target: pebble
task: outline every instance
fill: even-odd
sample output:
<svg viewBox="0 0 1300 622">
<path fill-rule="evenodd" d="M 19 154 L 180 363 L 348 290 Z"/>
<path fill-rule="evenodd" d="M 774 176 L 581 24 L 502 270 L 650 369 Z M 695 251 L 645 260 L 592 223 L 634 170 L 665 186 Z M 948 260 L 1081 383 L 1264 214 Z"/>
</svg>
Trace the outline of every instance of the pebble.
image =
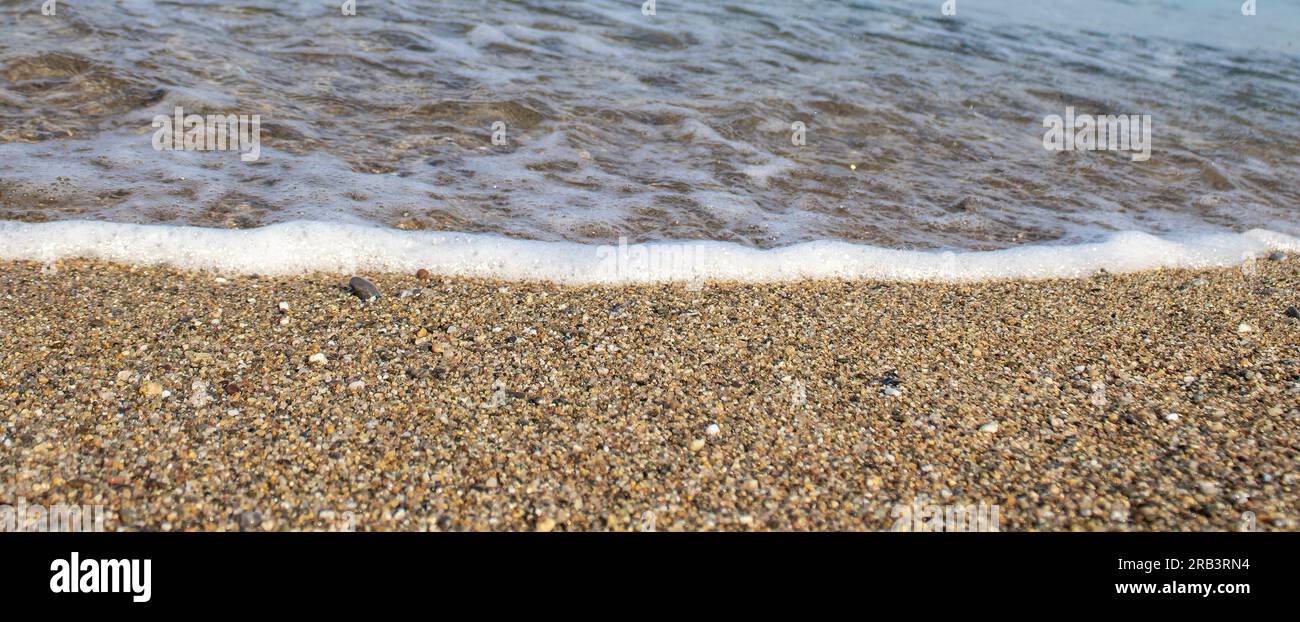
<svg viewBox="0 0 1300 622">
<path fill-rule="evenodd" d="M 705 431 L 708 436 L 713 437 L 720 435 L 720 427 L 717 423 L 712 423 L 707 426 Z"/>
<path fill-rule="evenodd" d="M 317 352 L 309 357 L 308 362 L 315 365 L 324 365 L 328 362 L 328 358 L 325 354 Z"/>
<path fill-rule="evenodd" d="M 947 210 L 951 212 L 964 212 L 974 208 L 977 203 L 977 198 L 973 196 L 965 196 L 949 206 Z"/>
<path fill-rule="evenodd" d="M 143 384 L 140 391 L 145 397 L 153 397 L 162 396 L 164 392 L 163 387 L 158 383 L 150 381 Z"/>
<path fill-rule="evenodd" d="M 368 280 L 359 276 L 353 276 L 349 281 L 349 286 L 352 292 L 361 299 L 365 301 L 372 301 L 380 298 L 380 292 L 376 286 Z"/>
<path fill-rule="evenodd" d="M 241 531 L 252 531 L 258 529 L 262 523 L 262 515 L 254 511 L 248 511 L 240 513 L 238 521 Z"/>
<path fill-rule="evenodd" d="M 705 440 L 697 438 L 691 441 L 689 445 L 689 449 L 693 452 L 697 452 L 703 449 L 705 445 Z"/>
<path fill-rule="evenodd" d="M 556 527 L 556 521 L 550 518 L 542 518 L 536 524 L 536 531 L 545 533 L 546 532 L 550 532 Z"/>
<path fill-rule="evenodd" d="M 980 432 L 989 433 L 995 433 L 999 431 L 999 424 L 995 422 L 990 422 L 982 425 L 979 429 Z"/>
<path fill-rule="evenodd" d="M 1253 327 L 1248 324 L 1243 322 L 1238 325 L 1236 329 L 1238 333 L 1244 334 L 1253 332 Z"/>
<path fill-rule="evenodd" d="M 1282 251 L 1273 251 L 1268 257 L 1269 260 L 1276 261 L 1284 261 L 1287 257 L 1286 253 Z"/>
<path fill-rule="evenodd" d="M 1288 306 L 1285 311 L 1285 315 L 1291 318 L 1300 319 L 1300 309 L 1295 306 Z"/>
<path fill-rule="evenodd" d="M 426 281 L 431 278 L 431 273 L 426 269 L 422 268 L 416 271 L 416 278 L 420 280 Z"/>
<path fill-rule="evenodd" d="M 282 301 L 278 303 L 277 307 L 280 313 L 284 314 L 288 314 L 290 309 L 289 302 Z"/>
<path fill-rule="evenodd" d="M 208 383 L 202 380 L 195 380 L 191 386 L 192 394 L 188 401 L 194 408 L 202 408 L 212 401 L 212 398 L 208 392 Z"/>
</svg>

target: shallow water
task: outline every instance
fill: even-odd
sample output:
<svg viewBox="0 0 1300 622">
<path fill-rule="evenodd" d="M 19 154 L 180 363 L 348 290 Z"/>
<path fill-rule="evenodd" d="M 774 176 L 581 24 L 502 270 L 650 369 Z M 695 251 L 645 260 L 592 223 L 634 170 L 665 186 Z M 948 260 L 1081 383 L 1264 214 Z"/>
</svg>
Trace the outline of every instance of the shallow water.
<svg viewBox="0 0 1300 622">
<path fill-rule="evenodd" d="M 37 0 L 0 1 L 0 219 L 34 221 L 71 219 L 234 228 L 309 219 L 594 244 L 663 240 L 718 240 L 761 249 L 819 240 L 858 242 L 891 249 L 999 249 L 1031 243 L 1078 244 L 1133 230 L 1171 238 L 1261 229 L 1300 234 L 1300 4 L 1261 2 L 1256 16 L 1242 16 L 1238 2 L 1210 0 L 1176 2 L 957 0 L 957 15 L 944 17 L 940 0 L 659 2 L 652 17 L 630 0 L 358 1 L 357 16 L 342 16 L 335 1 L 315 0 L 78 2 L 45 17 Z M 202 114 L 260 114 L 261 158 L 245 163 L 233 152 L 154 151 L 150 121 L 179 107 Z M 1153 124 L 1151 159 L 1136 163 L 1126 152 L 1045 150 L 1042 121 L 1071 107 L 1089 114 L 1150 114 Z M 793 122 L 804 123 L 806 145 L 791 144 Z M 505 123 L 505 145 L 492 144 L 495 122 Z"/>
</svg>

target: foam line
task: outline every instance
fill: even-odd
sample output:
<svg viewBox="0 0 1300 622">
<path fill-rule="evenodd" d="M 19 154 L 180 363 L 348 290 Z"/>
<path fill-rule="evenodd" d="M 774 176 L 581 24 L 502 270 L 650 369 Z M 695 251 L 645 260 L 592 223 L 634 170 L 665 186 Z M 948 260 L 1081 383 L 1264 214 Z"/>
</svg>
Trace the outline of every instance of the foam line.
<svg viewBox="0 0 1300 622">
<path fill-rule="evenodd" d="M 499 278 L 510 280 L 547 280 L 571 284 L 720 280 L 756 282 L 824 278 L 853 278 L 910 281 L 975 281 L 993 279 L 1033 279 L 1088 276 L 1102 269 L 1117 273 L 1166 268 L 1201 268 L 1233 266 L 1275 250 L 1300 251 L 1300 238 L 1263 229 L 1166 239 L 1139 232 L 1117 233 L 1100 242 L 1071 245 L 1027 245 L 1004 250 L 948 252 L 896 250 L 838 241 L 808 242 L 775 249 L 758 249 L 725 242 L 703 241 L 597 245 L 512 239 L 495 235 L 398 230 L 358 224 L 298 221 L 242 230 L 82 221 L 58 221 L 42 223 L 0 222 L 0 259 L 50 262 L 72 258 L 89 258 L 136 265 L 161 265 L 231 274 L 411 272 L 423 267 L 436 274 Z"/>
</svg>

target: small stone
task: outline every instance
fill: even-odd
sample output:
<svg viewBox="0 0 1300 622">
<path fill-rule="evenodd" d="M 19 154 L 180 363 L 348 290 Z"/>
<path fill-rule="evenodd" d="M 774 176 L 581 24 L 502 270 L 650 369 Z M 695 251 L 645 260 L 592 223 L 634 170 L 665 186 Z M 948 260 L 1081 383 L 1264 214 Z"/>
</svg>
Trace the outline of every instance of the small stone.
<svg viewBox="0 0 1300 622">
<path fill-rule="evenodd" d="M 247 511 L 240 514 L 238 519 L 240 531 L 252 531 L 258 528 L 262 523 L 262 517 L 260 513 L 253 511 Z"/>
<path fill-rule="evenodd" d="M 498 488 L 499 484 L 498 478 L 495 476 L 491 476 L 486 480 L 485 485 L 486 488 L 493 489 Z"/>
<path fill-rule="evenodd" d="M 431 277 L 431 273 L 426 269 L 422 268 L 416 271 L 416 278 L 420 280 L 429 280 Z"/>
<path fill-rule="evenodd" d="M 208 392 L 208 383 L 202 380 L 196 380 L 191 384 L 192 394 L 188 401 L 194 408 L 202 408 L 212 401 L 212 398 Z"/>
<path fill-rule="evenodd" d="M 349 287 L 354 294 L 365 301 L 372 301 L 380 298 L 380 293 L 377 287 L 367 279 L 359 276 L 354 276 L 349 281 Z"/>
<path fill-rule="evenodd" d="M 980 426 L 979 431 L 985 433 L 994 433 L 998 432 L 999 428 L 999 424 L 996 422 L 990 422 Z"/>
<path fill-rule="evenodd" d="M 155 382 L 147 382 L 142 385 L 140 390 L 141 394 L 147 397 L 155 397 L 163 395 L 164 391 L 161 385 Z"/>
<path fill-rule="evenodd" d="M 278 303 L 277 307 L 280 313 L 285 314 L 289 313 L 290 308 L 288 302 L 282 301 Z"/>
<path fill-rule="evenodd" d="M 550 532 L 556 527 L 556 521 L 550 518 L 543 518 L 536 523 L 536 531 L 545 533 L 546 532 Z"/>
<path fill-rule="evenodd" d="M 1273 251 L 1268 257 L 1269 260 L 1276 261 L 1282 261 L 1288 258 L 1287 257 L 1286 253 L 1282 251 Z"/>
<path fill-rule="evenodd" d="M 692 440 L 689 446 L 690 451 L 697 452 L 703 449 L 705 445 L 704 439 L 697 439 Z"/>
<path fill-rule="evenodd" d="M 214 355 L 210 353 L 198 352 L 191 352 L 187 354 L 189 361 L 193 364 L 201 366 L 211 364 L 215 359 Z"/>
<path fill-rule="evenodd" d="M 1170 412 L 1165 417 L 1166 421 L 1172 422 L 1176 422 L 1180 420 L 1182 416 L 1175 412 Z"/>
<path fill-rule="evenodd" d="M 1237 326 L 1236 331 L 1241 334 L 1251 333 L 1255 329 L 1248 324 L 1243 322 Z"/>
<path fill-rule="evenodd" d="M 1203 481 L 1198 483 L 1198 488 L 1202 494 L 1213 496 L 1218 494 L 1220 489 L 1216 483 L 1209 481 Z"/>
<path fill-rule="evenodd" d="M 309 363 L 316 365 L 325 365 L 328 361 L 327 356 L 319 352 L 312 355 L 308 360 Z"/>
<path fill-rule="evenodd" d="M 1300 319 L 1300 309 L 1295 306 L 1288 306 L 1285 311 L 1285 315 L 1291 318 Z"/>
<path fill-rule="evenodd" d="M 707 426 L 705 431 L 707 436 L 714 437 L 720 435 L 720 428 L 718 424 L 712 423 Z"/>
<path fill-rule="evenodd" d="M 365 389 L 366 385 L 365 381 L 358 380 L 351 382 L 348 386 L 349 391 L 354 392 L 359 392 Z"/>
<path fill-rule="evenodd" d="M 887 396 L 896 397 L 902 394 L 902 391 L 892 386 L 888 386 L 883 389 L 883 394 Z"/>
<path fill-rule="evenodd" d="M 215 283 L 220 284 L 226 284 L 229 282 L 226 278 L 220 277 L 216 277 L 214 280 Z"/>
<path fill-rule="evenodd" d="M 976 206 L 977 199 L 972 196 L 966 196 L 958 200 L 946 208 L 949 212 L 965 212 L 970 210 Z"/>
<path fill-rule="evenodd" d="M 499 408 L 507 404 L 509 400 L 508 394 L 504 386 L 499 383 L 494 383 L 494 393 L 490 396 L 489 400 L 483 403 L 483 408 L 492 409 Z"/>
</svg>

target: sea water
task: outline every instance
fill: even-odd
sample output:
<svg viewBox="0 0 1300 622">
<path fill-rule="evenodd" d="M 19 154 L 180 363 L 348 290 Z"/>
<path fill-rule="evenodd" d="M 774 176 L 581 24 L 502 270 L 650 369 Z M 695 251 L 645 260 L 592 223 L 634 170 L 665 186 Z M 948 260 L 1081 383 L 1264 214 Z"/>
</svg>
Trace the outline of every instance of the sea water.
<svg viewBox="0 0 1300 622">
<path fill-rule="evenodd" d="M 608 283 L 721 277 L 754 280 L 820 277 L 963 280 L 1087 275 L 1093 271 L 1231 265 L 1300 244 L 1300 4 L 1292 2 L 1062 0 L 1046 3 L 1006 0 L 762 1 L 504 0 L 357 0 L 353 16 L 332 0 L 126 0 L 71 3 L 0 0 L 0 257 L 52 261 L 73 256 L 257 273 L 427 269 L 446 274 Z M 257 119 L 258 153 L 160 140 L 158 120 L 193 114 Z M 1106 119 L 1130 119 L 1149 134 L 1149 158 L 1107 143 Z M 1052 119 L 1096 119 L 1086 140 L 1047 144 Z"/>
</svg>

